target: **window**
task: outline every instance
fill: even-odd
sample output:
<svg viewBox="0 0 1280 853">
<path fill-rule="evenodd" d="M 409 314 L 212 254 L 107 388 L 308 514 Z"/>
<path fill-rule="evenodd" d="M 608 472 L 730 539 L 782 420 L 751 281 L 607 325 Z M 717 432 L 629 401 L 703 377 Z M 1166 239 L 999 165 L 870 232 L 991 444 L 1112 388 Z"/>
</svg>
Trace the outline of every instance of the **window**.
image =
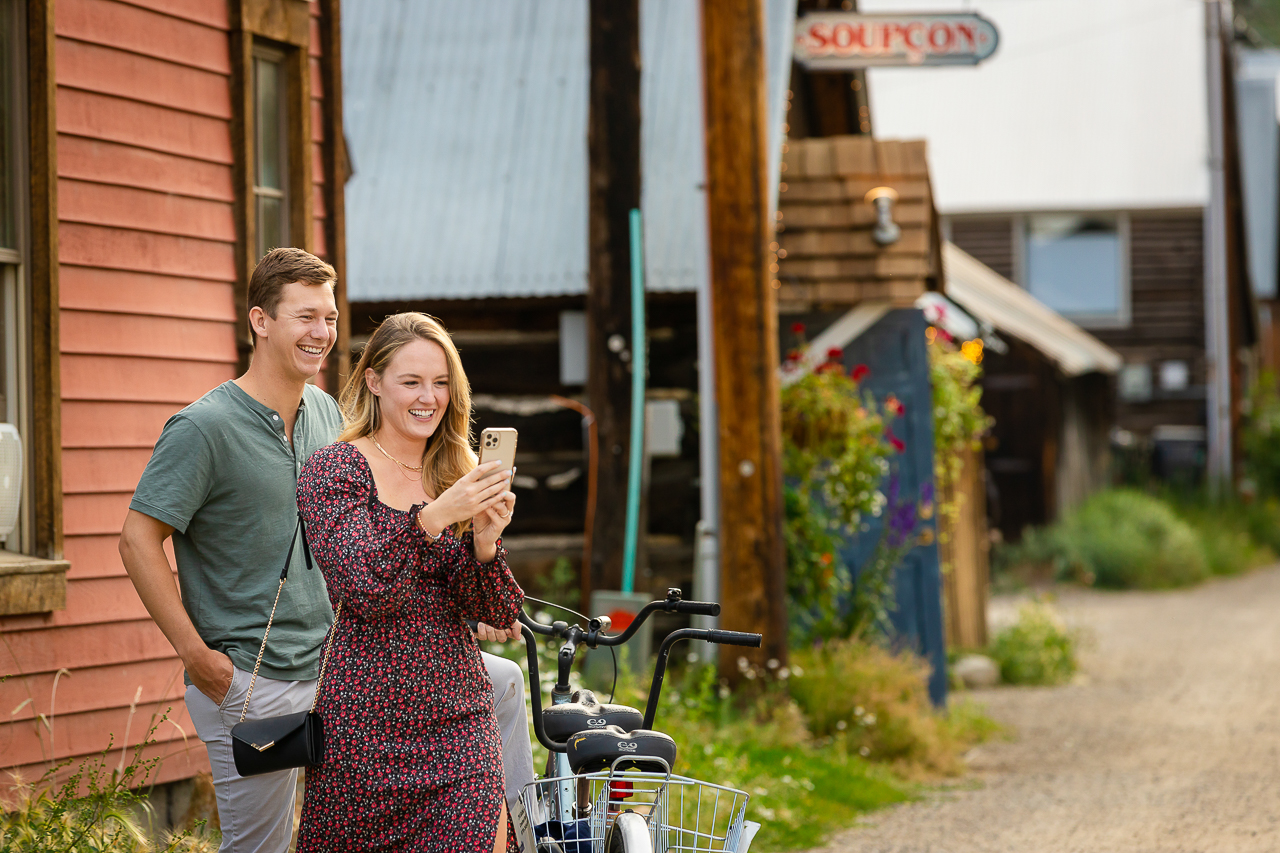
<svg viewBox="0 0 1280 853">
<path fill-rule="evenodd" d="M 31 432 L 28 428 L 28 410 L 26 374 L 27 356 L 28 303 L 25 282 L 26 200 L 24 160 L 25 120 L 25 32 L 19 2 L 2 2 L 0 6 L 0 422 L 14 425 L 23 439 L 25 452 L 23 486 L 17 526 L 1 547 L 12 552 L 29 552 L 32 547 Z"/>
<path fill-rule="evenodd" d="M 1081 325 L 1097 327 L 1128 325 L 1129 305 L 1127 263 L 1127 221 L 1121 216 L 1106 214 L 1046 214 L 1026 217 L 1023 238 L 1023 284 L 1038 300 Z"/>
<path fill-rule="evenodd" d="M 253 190 L 256 219 L 256 257 L 260 258 L 273 248 L 290 245 L 289 221 L 291 210 L 289 187 L 287 70 L 284 53 L 261 46 L 254 46 L 252 71 L 254 174 Z"/>
</svg>

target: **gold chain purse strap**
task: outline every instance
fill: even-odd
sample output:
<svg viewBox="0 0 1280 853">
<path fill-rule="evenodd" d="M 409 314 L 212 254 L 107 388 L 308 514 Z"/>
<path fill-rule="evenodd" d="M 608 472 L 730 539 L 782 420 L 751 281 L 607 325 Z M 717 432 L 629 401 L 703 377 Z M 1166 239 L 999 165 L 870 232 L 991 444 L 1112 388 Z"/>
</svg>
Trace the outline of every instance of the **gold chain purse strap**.
<svg viewBox="0 0 1280 853">
<path fill-rule="evenodd" d="M 291 542 L 281 574 L 278 588 L 255 664 L 250 683 L 238 722 L 244 722 L 255 685 L 281 593 L 285 584 L 295 545 L 301 532 L 304 553 L 308 570 L 312 570 L 312 560 L 308 544 L 305 537 L 305 528 L 299 512 L 295 534 Z M 336 611 L 334 621 L 330 628 L 316 686 L 316 691 L 311 710 L 314 711 L 325 669 L 342 607 L 341 601 Z"/>
</svg>

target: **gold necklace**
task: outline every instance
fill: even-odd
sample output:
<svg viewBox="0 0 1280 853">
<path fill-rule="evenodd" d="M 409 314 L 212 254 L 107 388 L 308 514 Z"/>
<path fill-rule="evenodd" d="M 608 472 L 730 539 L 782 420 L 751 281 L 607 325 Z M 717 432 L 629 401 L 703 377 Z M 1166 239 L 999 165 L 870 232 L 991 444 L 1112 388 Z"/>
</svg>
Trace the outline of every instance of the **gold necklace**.
<svg viewBox="0 0 1280 853">
<path fill-rule="evenodd" d="M 422 465 L 416 466 L 409 465 L 397 459 L 388 453 L 377 441 L 373 434 L 369 434 L 369 438 L 375 446 L 386 458 L 407 470 L 414 472 L 420 472 L 424 469 Z"/>
</svg>

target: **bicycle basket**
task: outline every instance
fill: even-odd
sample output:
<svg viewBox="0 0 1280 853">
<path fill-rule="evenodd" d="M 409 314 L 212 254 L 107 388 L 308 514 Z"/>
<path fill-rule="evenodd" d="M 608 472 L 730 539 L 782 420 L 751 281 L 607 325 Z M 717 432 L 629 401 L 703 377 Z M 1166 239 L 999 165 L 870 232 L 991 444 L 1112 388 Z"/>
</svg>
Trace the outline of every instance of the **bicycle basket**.
<svg viewBox="0 0 1280 853">
<path fill-rule="evenodd" d="M 609 830 L 619 813 L 630 810 L 646 818 L 654 853 L 735 853 L 743 831 L 747 793 L 735 789 L 665 773 L 613 770 L 581 775 L 537 780 L 525 786 L 521 799 L 529 819 L 538 853 L 602 853 Z"/>
</svg>

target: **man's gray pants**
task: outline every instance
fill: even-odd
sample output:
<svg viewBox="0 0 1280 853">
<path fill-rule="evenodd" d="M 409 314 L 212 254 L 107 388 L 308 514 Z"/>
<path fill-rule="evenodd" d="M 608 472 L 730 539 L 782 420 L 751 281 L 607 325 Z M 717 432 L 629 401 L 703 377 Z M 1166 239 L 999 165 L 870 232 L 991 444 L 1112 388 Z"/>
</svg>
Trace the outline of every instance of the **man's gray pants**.
<svg viewBox="0 0 1280 853">
<path fill-rule="evenodd" d="M 193 686 L 187 688 L 185 700 L 198 736 L 208 749 L 222 832 L 221 853 L 286 853 L 292 836 L 298 773 L 297 769 L 243 778 L 236 772 L 232 754 L 230 730 L 239 720 L 251 674 L 236 667 L 227 695 L 219 705 Z M 524 694 L 525 675 L 517 663 L 482 652 L 494 689 L 494 706 L 502 742 L 506 798 L 513 803 L 523 786 L 534 778 Z M 272 680 L 259 675 L 254 688 L 250 719 L 296 713 L 310 708 L 314 697 L 315 680 L 297 682 Z"/>
</svg>

